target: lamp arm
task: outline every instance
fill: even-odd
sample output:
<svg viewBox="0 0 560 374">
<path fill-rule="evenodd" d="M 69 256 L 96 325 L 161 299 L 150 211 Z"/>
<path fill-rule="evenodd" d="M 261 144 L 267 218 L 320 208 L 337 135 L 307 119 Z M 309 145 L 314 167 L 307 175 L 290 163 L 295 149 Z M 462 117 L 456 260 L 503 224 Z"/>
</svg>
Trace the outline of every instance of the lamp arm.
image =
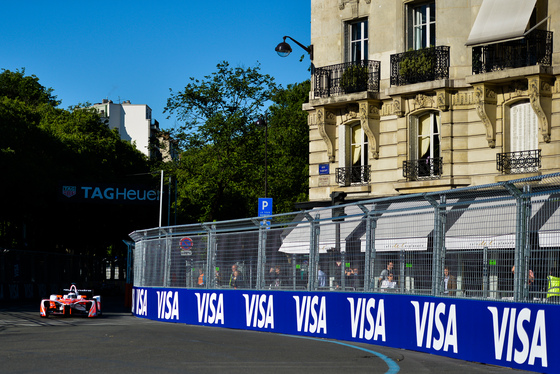
<svg viewBox="0 0 560 374">
<path fill-rule="evenodd" d="M 294 42 L 299 46 L 304 49 L 307 53 L 311 55 L 312 53 L 312 46 L 307 47 L 302 44 L 296 40 L 289 36 L 284 36 L 283 38 L 285 43 L 285 39 L 288 38 L 292 40 Z"/>
</svg>

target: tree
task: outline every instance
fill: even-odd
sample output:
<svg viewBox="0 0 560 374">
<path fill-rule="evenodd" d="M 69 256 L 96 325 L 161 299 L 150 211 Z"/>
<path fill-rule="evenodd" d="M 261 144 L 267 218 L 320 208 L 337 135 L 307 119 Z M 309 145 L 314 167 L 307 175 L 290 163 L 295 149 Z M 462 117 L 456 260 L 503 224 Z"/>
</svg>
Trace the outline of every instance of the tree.
<svg viewBox="0 0 560 374">
<path fill-rule="evenodd" d="M 31 106 L 37 106 L 41 104 L 48 104 L 54 107 L 58 106 L 60 102 L 56 100 L 56 96 L 52 95 L 53 89 L 44 87 L 39 83 L 39 79 L 35 75 L 25 76 L 25 68 L 13 72 L 9 70 L 3 69 L 0 75 L 0 97 L 6 97 L 10 99 L 22 101 Z"/>
<path fill-rule="evenodd" d="M 277 88 L 272 77 L 261 73 L 259 64 L 255 68 L 232 67 L 226 62 L 217 64 L 217 71 L 201 80 L 192 78 L 183 90 L 175 93 L 172 92 L 164 111 L 177 116 L 185 124 L 171 134 L 178 140 L 183 152 L 178 166 L 177 175 L 180 193 L 179 203 L 187 221 L 206 221 L 230 219 L 255 215 L 257 198 L 260 193 L 255 188 L 264 175 L 262 161 L 264 154 L 260 152 L 263 142 L 262 131 L 257 130 L 255 122 L 262 111 L 263 106 L 271 99 Z"/>
<path fill-rule="evenodd" d="M 48 251 L 54 250 L 78 253 L 96 253 L 102 255 L 119 244 L 123 247 L 122 241 L 133 230 L 147 225 L 145 212 L 136 207 L 67 204 L 57 201 L 58 183 L 64 180 L 106 182 L 122 181 L 123 176 L 148 171 L 149 165 L 144 155 L 127 142 L 121 140 L 117 132 L 111 130 L 101 121 L 97 112 L 80 108 L 70 111 L 57 108 L 52 91 L 40 85 L 37 78 L 24 76 L 23 71 L 14 73 L 5 70 L 0 75 L 0 164 L 2 179 L 0 186 L 0 247 L 23 248 Z"/>
<path fill-rule="evenodd" d="M 307 122 L 307 113 L 302 110 L 302 105 L 308 101 L 310 88 L 310 80 L 301 83 L 290 85 L 285 89 L 278 90 L 272 99 L 274 104 L 269 107 L 270 114 L 269 145 L 268 149 L 269 157 L 269 176 L 270 196 L 274 198 L 275 213 L 285 213 L 294 211 L 294 203 L 308 201 L 309 159 L 309 128 Z"/>
</svg>

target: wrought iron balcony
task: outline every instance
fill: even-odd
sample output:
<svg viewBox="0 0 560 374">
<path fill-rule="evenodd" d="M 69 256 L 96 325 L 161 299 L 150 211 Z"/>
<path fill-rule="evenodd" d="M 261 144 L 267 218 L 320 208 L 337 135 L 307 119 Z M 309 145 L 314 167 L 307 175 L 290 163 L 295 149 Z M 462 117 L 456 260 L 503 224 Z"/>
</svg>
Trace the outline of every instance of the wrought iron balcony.
<svg viewBox="0 0 560 374">
<path fill-rule="evenodd" d="M 403 175 L 407 180 L 412 181 L 428 179 L 439 179 L 442 173 L 443 159 L 441 158 L 428 158 L 424 159 L 412 160 L 407 160 L 403 162 Z"/>
<path fill-rule="evenodd" d="M 499 70 L 538 65 L 550 66 L 552 61 L 552 54 L 553 32 L 542 30 L 534 30 L 523 38 L 506 42 L 493 44 L 484 46 L 473 47 L 472 52 L 472 70 L 473 74 L 486 73 Z"/>
<path fill-rule="evenodd" d="M 336 168 L 336 183 L 345 186 L 353 184 L 368 184 L 370 181 L 370 175 L 371 169 L 369 165 L 364 166 L 356 166 L 348 167 Z"/>
<path fill-rule="evenodd" d="M 398 86 L 449 78 L 449 56 L 450 46 L 436 46 L 417 50 L 413 50 L 397 54 L 391 55 L 391 73 L 390 82 L 392 86 Z"/>
<path fill-rule="evenodd" d="M 541 150 L 520 151 L 519 152 L 501 153 L 496 155 L 497 169 L 501 172 L 506 174 L 527 173 L 531 173 L 538 172 L 541 166 Z"/>
<path fill-rule="evenodd" d="M 374 61 L 364 60 L 356 62 L 346 63 L 316 68 L 313 75 L 314 89 L 315 98 L 335 96 L 356 92 L 379 92 L 380 66 L 380 61 Z"/>
</svg>

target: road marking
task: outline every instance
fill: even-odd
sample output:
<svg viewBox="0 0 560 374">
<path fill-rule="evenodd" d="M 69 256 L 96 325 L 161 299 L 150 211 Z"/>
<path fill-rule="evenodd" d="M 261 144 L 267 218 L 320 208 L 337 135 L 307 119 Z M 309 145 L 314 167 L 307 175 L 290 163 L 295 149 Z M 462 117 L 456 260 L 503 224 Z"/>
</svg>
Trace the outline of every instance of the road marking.
<svg viewBox="0 0 560 374">
<path fill-rule="evenodd" d="M 286 336 L 293 337 L 302 339 L 306 339 L 337 344 L 348 347 L 361 350 L 372 354 L 380 358 L 388 365 L 389 369 L 385 374 L 395 374 L 399 372 L 400 368 L 398 364 L 394 361 L 388 357 L 378 352 L 361 347 L 346 343 L 325 339 L 316 338 L 303 336 L 291 335 L 283 335 Z"/>
</svg>

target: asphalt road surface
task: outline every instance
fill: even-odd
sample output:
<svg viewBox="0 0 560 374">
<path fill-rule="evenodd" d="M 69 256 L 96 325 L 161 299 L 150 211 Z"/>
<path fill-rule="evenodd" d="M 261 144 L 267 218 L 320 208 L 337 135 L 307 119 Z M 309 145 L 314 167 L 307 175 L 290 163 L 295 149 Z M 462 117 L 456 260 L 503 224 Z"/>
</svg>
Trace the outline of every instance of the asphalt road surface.
<svg viewBox="0 0 560 374">
<path fill-rule="evenodd" d="M 0 373 L 159 373 L 307 373 L 439 373 L 524 373 L 528 372 L 458 360 L 417 352 L 358 343 L 290 336 L 277 334 L 159 322 L 134 317 L 117 303 L 105 303 L 103 316 L 99 319 L 50 317 L 45 319 L 39 317 L 39 301 L 36 305 L 0 305 Z"/>
</svg>

